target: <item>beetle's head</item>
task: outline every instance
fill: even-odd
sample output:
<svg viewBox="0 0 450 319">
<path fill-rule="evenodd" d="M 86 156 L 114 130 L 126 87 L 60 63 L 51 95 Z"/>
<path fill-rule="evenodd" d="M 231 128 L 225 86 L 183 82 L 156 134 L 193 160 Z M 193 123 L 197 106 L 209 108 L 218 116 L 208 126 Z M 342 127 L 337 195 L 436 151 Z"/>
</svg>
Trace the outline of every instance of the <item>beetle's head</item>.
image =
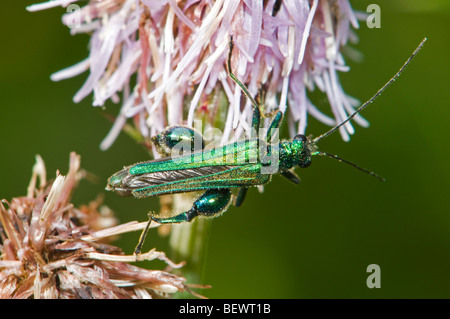
<svg viewBox="0 0 450 319">
<path fill-rule="evenodd" d="M 294 138 L 292 142 L 292 147 L 295 153 L 296 161 L 296 165 L 302 168 L 308 167 L 311 163 L 311 159 L 315 152 L 316 148 L 309 138 L 302 134 L 297 134 Z"/>
</svg>

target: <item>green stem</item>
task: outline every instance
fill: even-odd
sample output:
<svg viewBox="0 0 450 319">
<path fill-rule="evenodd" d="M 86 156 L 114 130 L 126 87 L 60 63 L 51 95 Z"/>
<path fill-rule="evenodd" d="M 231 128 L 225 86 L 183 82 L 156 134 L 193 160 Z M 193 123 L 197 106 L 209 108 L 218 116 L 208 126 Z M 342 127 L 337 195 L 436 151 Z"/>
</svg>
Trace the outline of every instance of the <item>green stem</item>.
<svg viewBox="0 0 450 319">
<path fill-rule="evenodd" d="M 172 228 L 169 242 L 171 249 L 171 259 L 177 262 L 181 261 L 185 261 L 186 265 L 181 268 L 181 275 L 187 279 L 187 283 L 194 284 L 203 284 L 203 276 L 205 271 L 205 267 L 207 248 L 211 224 L 210 220 L 197 218 L 190 222 L 172 225 Z M 190 193 L 185 194 L 177 194 L 173 196 L 173 210 L 177 212 L 186 211 L 190 209 L 194 200 L 195 196 Z M 179 298 L 189 298 L 193 296 L 187 293 L 178 295 Z"/>
</svg>

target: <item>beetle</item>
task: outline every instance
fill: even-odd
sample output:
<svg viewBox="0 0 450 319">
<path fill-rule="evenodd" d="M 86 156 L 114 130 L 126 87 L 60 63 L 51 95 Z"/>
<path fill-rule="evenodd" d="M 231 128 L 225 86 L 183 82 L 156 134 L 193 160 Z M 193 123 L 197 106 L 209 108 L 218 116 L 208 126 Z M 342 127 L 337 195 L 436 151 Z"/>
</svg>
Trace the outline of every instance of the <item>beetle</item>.
<svg viewBox="0 0 450 319">
<path fill-rule="evenodd" d="M 250 138 L 209 149 L 204 149 L 204 142 L 200 134 L 190 128 L 182 126 L 175 126 L 167 128 L 151 139 L 163 158 L 138 163 L 125 167 L 110 177 L 106 189 L 116 192 L 120 195 L 141 198 L 170 194 L 203 191 L 202 195 L 197 198 L 190 209 L 174 216 L 165 218 L 158 218 L 151 214 L 147 229 L 152 221 L 162 224 L 189 222 L 198 216 L 207 217 L 215 217 L 226 211 L 233 199 L 232 189 L 239 189 L 233 205 L 237 206 L 241 205 L 249 188 L 269 183 L 273 174 L 278 173 L 297 185 L 301 181 L 294 171 L 295 167 L 307 168 L 313 156 L 325 156 L 339 160 L 382 180 L 379 176 L 337 156 L 319 151 L 316 143 L 332 134 L 372 103 L 403 71 L 425 42 L 426 37 L 393 77 L 367 101 L 343 121 L 315 139 L 300 134 L 289 140 L 278 141 L 277 131 L 282 123 L 283 115 L 281 111 L 276 111 L 265 135 L 261 138 L 260 124 L 263 114 L 258 104 L 243 83 L 232 73 L 230 63 L 233 43 L 230 39 L 230 49 L 226 67 L 228 74 L 250 100 L 253 106 L 252 131 Z M 179 145 L 187 142 L 188 145 L 198 144 L 188 154 L 171 157 L 170 152 Z"/>
</svg>

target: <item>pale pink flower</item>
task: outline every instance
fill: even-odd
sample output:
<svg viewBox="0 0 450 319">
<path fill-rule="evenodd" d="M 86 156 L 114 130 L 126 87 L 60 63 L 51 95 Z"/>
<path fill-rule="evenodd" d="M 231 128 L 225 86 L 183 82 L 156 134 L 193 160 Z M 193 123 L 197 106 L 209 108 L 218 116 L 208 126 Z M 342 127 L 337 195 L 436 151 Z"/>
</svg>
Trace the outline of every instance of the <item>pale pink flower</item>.
<svg viewBox="0 0 450 319">
<path fill-rule="evenodd" d="M 61 80 L 88 71 L 88 78 L 73 100 L 78 102 L 93 92 L 93 106 L 103 106 L 108 99 L 122 104 L 121 109 L 113 127 L 101 145 L 104 150 L 111 145 L 130 117 L 143 137 L 153 136 L 169 125 L 184 123 L 191 126 L 197 117 L 207 114 L 212 126 L 217 122 L 214 118 L 218 107 L 227 106 L 226 117 L 223 121 L 223 142 L 237 138 L 249 129 L 252 107 L 249 101 L 241 102 L 242 91 L 227 76 L 225 65 L 229 48 L 229 37 L 233 36 L 235 47 L 232 60 L 232 68 L 239 79 L 247 85 L 254 96 L 262 85 L 266 90 L 265 107 L 267 111 L 278 109 L 289 114 L 290 134 L 305 133 L 308 114 L 331 126 L 344 120 L 359 105 L 358 101 L 344 93 L 337 73 L 349 71 L 340 49 L 355 37 L 353 29 L 358 28 L 358 22 L 348 0 L 189 0 L 185 1 L 167 0 L 109 0 L 84 2 L 72 0 L 55 0 L 28 7 L 30 11 L 77 4 L 85 6 L 63 15 L 63 23 L 70 26 L 73 34 L 87 32 L 91 34 L 89 57 L 79 63 L 52 75 L 53 80 Z M 308 99 L 308 92 L 318 89 L 324 92 L 331 107 L 331 117 L 323 113 Z M 346 141 L 355 130 L 348 122 L 339 132 Z M 368 123 L 358 115 L 354 121 L 365 127 Z"/>
</svg>

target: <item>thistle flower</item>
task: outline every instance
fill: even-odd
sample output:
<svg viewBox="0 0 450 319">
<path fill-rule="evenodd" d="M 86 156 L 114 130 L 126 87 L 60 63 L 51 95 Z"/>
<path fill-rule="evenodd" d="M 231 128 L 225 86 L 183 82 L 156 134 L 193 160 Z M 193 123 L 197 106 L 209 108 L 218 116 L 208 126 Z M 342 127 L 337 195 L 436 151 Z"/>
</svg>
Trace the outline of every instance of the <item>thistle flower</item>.
<svg viewBox="0 0 450 319">
<path fill-rule="evenodd" d="M 87 80 L 73 98 L 77 103 L 93 92 L 93 106 L 103 106 L 108 99 L 119 103 L 121 93 L 121 109 L 113 127 L 100 146 L 106 150 L 114 141 L 130 117 L 143 137 L 154 136 L 166 126 L 183 123 L 192 126 L 195 119 L 204 113 L 215 114 L 219 103 L 226 97 L 228 107 L 223 129 L 223 142 L 237 138 L 249 129 L 252 107 L 249 101 L 241 103 L 241 90 L 227 76 L 225 65 L 228 53 L 229 36 L 233 36 L 235 47 L 231 66 L 238 78 L 248 86 L 250 93 L 256 95 L 261 86 L 266 90 L 265 109 L 269 111 L 275 109 L 290 113 L 289 128 L 292 135 L 305 133 L 308 114 L 328 125 L 335 125 L 351 114 L 360 102 L 344 93 L 337 72 L 348 71 L 340 48 L 356 38 L 351 28 L 358 28 L 358 22 L 348 0 L 247 0 L 217 1 L 205 0 L 110 0 L 92 1 L 86 5 L 63 16 L 63 23 L 71 27 L 71 33 L 91 33 L 89 57 L 77 64 L 54 74 L 50 77 L 56 81 L 90 71 Z M 309 99 L 307 93 L 316 89 L 325 93 L 331 108 L 332 117 L 321 112 Z M 77 4 L 77 0 L 55 0 L 27 7 L 30 11 Z M 355 129 L 348 123 L 339 130 L 345 141 Z M 357 115 L 354 120 L 363 127 L 369 123 Z M 213 128 L 216 119 L 212 116 L 210 123 Z"/>
<path fill-rule="evenodd" d="M 80 157 L 73 152 L 70 157 L 70 167 L 67 176 L 58 175 L 54 181 L 47 182 L 44 164 L 41 158 L 37 158 L 27 196 L 13 198 L 10 203 L 4 200 L 0 203 L 0 298 L 158 298 L 180 291 L 190 291 L 183 278 L 173 275 L 166 271 L 144 269 L 127 263 L 135 260 L 136 256 L 125 256 L 119 248 L 108 244 L 108 237 L 121 233 L 141 229 L 147 223 L 137 224 L 136 222 L 115 226 L 116 222 L 110 211 L 101 205 L 101 200 L 96 200 L 89 205 L 76 208 L 70 202 L 70 197 L 82 175 L 79 169 Z M 166 262 L 170 268 L 176 268 L 182 265 L 173 263 L 165 257 L 164 253 L 153 250 L 138 257 L 144 260 L 160 259 Z M 40 180 L 40 187 L 36 186 L 38 176 Z"/>
<path fill-rule="evenodd" d="M 305 133 L 309 114 L 329 126 L 341 123 L 360 103 L 345 93 L 339 80 L 339 72 L 349 71 L 340 49 L 351 40 L 357 40 L 352 29 L 358 28 L 357 15 L 352 9 L 348 0 L 116 0 L 89 1 L 84 7 L 79 0 L 54 0 L 28 7 L 29 12 L 60 6 L 69 8 L 61 21 L 70 28 L 72 34 L 90 33 L 89 55 L 86 59 L 51 76 L 52 80 L 58 81 L 88 72 L 87 80 L 72 99 L 77 103 L 92 93 L 94 106 L 104 106 L 108 100 L 122 104 L 113 126 L 99 147 L 103 149 L 110 147 L 122 130 L 129 132 L 128 121 L 134 124 L 140 140 L 155 136 L 167 126 L 182 124 L 194 126 L 203 134 L 208 128 L 221 129 L 222 143 L 238 139 L 243 135 L 249 135 L 251 128 L 252 106 L 249 100 L 242 98 L 242 89 L 228 77 L 226 66 L 230 47 L 229 42 L 233 36 L 234 47 L 231 62 L 233 72 L 255 97 L 263 90 L 263 111 L 281 110 L 288 119 L 289 131 L 292 136 Z M 186 274 L 186 278 L 198 278 L 202 261 L 195 256 L 203 255 L 208 227 L 200 219 L 190 223 L 172 226 L 170 247 L 187 261 L 187 267 L 193 267 L 197 277 Z M 316 89 L 326 94 L 333 116 L 328 116 L 312 103 L 307 95 Z M 192 205 L 192 194 L 177 194 L 173 207 L 180 211 L 188 211 Z M 349 122 L 340 128 L 343 139 L 347 141 L 354 130 Z M 369 124 L 358 114 L 353 120 L 363 126 Z M 198 127 L 196 120 L 201 120 L 203 128 Z"/>
</svg>

